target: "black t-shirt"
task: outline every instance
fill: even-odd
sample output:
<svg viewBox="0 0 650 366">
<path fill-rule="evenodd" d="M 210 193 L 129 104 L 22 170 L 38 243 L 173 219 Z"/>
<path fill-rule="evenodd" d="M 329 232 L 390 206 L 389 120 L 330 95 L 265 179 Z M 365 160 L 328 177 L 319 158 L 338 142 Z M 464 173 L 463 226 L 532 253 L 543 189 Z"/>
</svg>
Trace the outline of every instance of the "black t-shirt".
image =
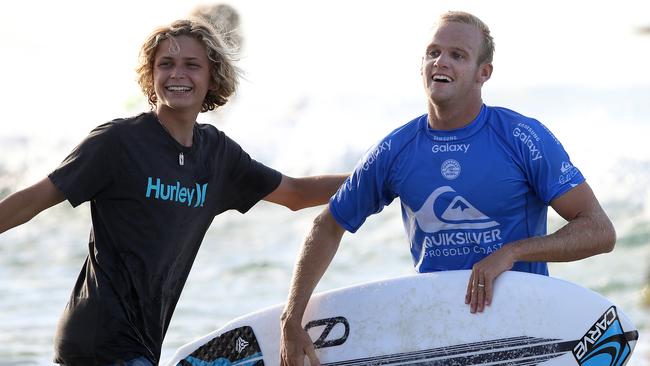
<svg viewBox="0 0 650 366">
<path fill-rule="evenodd" d="M 91 205 L 92 227 L 89 245 L 89 253 L 58 327 L 55 343 L 55 362 L 70 365 L 95 365 L 145 356 L 158 363 L 162 343 L 174 310 L 204 235 L 215 216 L 229 209 L 245 212 L 279 185 L 282 174 L 255 161 L 235 142 L 211 125 L 195 124 L 192 148 L 187 148 L 177 143 L 162 127 L 153 113 L 145 113 L 132 118 L 115 120 L 98 127 L 48 176 L 74 207 L 88 200 Z"/>
</svg>

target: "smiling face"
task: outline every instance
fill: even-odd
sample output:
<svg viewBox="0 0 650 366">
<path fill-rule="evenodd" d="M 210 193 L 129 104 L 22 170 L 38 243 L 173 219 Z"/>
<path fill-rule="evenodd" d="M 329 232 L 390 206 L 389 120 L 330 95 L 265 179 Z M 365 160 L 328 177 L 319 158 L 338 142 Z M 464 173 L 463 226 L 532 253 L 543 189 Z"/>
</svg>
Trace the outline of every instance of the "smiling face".
<svg viewBox="0 0 650 366">
<path fill-rule="evenodd" d="M 439 106 L 451 105 L 460 106 L 469 104 L 474 105 L 481 102 L 481 88 L 484 82 L 488 80 L 492 71 L 491 63 L 479 64 L 479 58 L 482 51 L 483 43 L 482 35 L 478 28 L 472 25 L 456 22 L 443 22 L 438 27 L 433 37 L 427 46 L 425 55 L 422 60 L 421 72 L 423 79 L 423 83 L 430 105 Z"/>
<path fill-rule="evenodd" d="M 210 67 L 205 45 L 197 39 L 191 36 L 182 35 L 163 40 L 158 46 L 155 55 L 153 65 L 153 85 L 157 99 L 156 104 L 156 109 L 158 113 L 169 111 L 199 113 L 202 107 L 203 102 L 209 90 L 215 88 L 211 76 Z"/>
</svg>

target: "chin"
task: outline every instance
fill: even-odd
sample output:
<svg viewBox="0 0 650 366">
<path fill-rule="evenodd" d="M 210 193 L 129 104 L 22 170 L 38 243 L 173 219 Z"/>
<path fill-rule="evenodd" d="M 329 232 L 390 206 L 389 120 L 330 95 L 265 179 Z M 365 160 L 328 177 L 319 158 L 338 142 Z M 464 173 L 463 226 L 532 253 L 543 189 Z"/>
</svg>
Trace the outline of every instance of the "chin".
<svg viewBox="0 0 650 366">
<path fill-rule="evenodd" d="M 168 103 L 166 103 L 167 107 L 171 109 L 178 110 L 192 109 L 196 108 L 196 103 L 195 103 L 188 101 L 172 101 Z"/>
<path fill-rule="evenodd" d="M 442 95 L 438 93 L 434 93 L 436 94 L 431 94 L 429 95 L 429 99 L 432 103 L 437 104 L 444 104 L 448 102 L 452 99 L 451 96 L 446 95 Z"/>
</svg>

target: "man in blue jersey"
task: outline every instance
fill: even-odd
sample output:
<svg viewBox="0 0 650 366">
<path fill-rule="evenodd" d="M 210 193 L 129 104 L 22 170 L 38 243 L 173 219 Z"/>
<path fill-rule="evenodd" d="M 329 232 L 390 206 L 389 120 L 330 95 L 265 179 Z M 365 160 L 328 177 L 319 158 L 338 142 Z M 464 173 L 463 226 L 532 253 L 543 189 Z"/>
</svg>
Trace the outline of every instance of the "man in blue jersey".
<svg viewBox="0 0 650 366">
<path fill-rule="evenodd" d="M 442 16 L 422 59 L 421 71 L 429 112 L 397 128 L 371 148 L 314 223 L 296 264 L 288 301 L 282 316 L 281 365 L 302 365 L 306 355 L 313 366 L 319 364 L 310 338 L 301 326 L 303 314 L 312 292 L 334 255 L 345 231 L 355 232 L 369 215 L 379 212 L 395 198 L 400 198 L 403 219 L 415 268 L 419 272 L 471 269 L 465 300 L 470 312 L 482 312 L 492 301 L 494 280 L 504 271 L 513 270 L 549 275 L 546 262 L 572 261 L 613 250 L 616 232 L 581 173 L 571 162 L 560 142 L 540 122 L 504 108 L 486 106 L 481 99 L 481 87 L 492 75 L 493 41 L 487 26 L 472 14 L 450 11 Z M 548 205 L 569 222 L 554 234 L 546 235 Z"/>
</svg>

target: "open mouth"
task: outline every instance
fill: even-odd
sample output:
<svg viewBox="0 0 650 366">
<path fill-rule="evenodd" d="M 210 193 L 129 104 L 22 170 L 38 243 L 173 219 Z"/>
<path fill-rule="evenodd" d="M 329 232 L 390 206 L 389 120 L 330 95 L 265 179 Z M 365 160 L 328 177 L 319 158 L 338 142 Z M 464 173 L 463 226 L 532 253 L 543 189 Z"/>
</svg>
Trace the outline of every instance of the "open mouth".
<svg viewBox="0 0 650 366">
<path fill-rule="evenodd" d="M 433 76 L 432 80 L 435 82 L 449 83 L 453 81 L 454 80 L 450 77 L 445 75 L 439 74 L 437 74 Z"/>
<path fill-rule="evenodd" d="M 175 92 L 188 92 L 192 90 L 192 88 L 187 86 L 167 86 L 164 88 L 168 91 Z"/>
</svg>

